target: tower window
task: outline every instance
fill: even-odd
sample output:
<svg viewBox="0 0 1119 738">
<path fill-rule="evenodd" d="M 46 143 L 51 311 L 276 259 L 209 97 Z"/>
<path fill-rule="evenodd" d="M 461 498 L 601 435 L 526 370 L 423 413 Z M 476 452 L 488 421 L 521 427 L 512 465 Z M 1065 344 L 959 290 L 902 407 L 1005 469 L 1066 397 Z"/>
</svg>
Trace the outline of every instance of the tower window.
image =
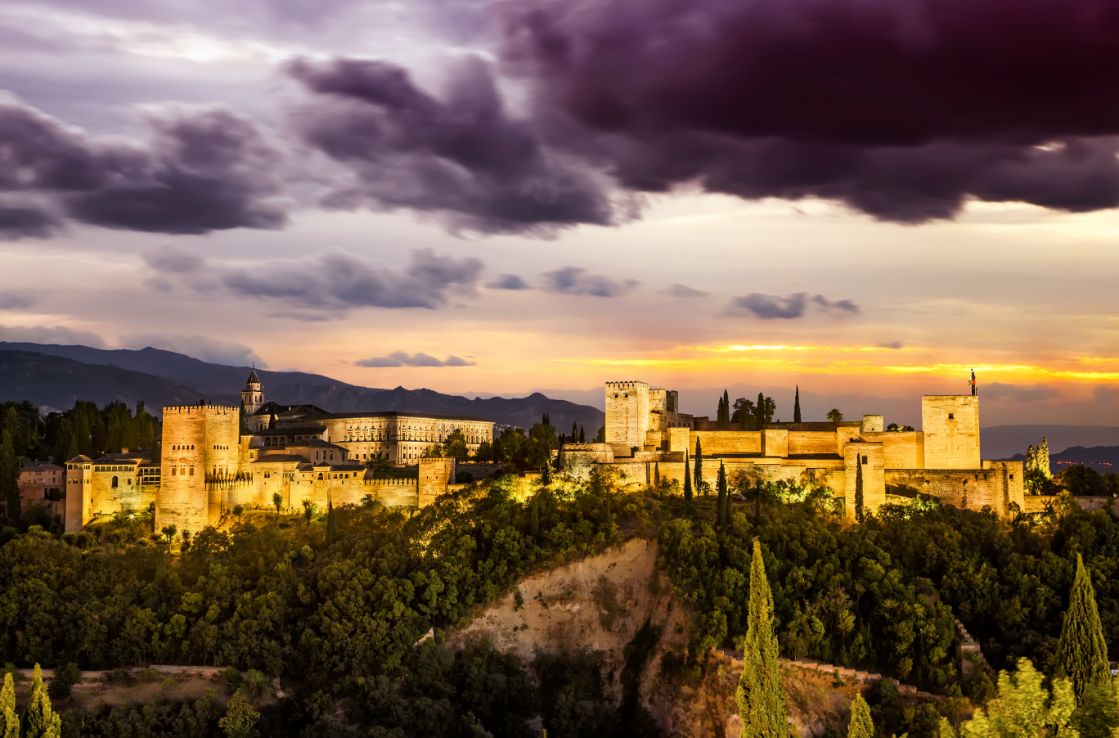
<svg viewBox="0 0 1119 738">
<path fill-rule="evenodd" d="M 949 413 L 948 415 L 948 419 L 950 420 L 954 420 L 954 413 Z"/>
<path fill-rule="evenodd" d="M 115 489 L 119 487 L 119 479 L 117 476 L 113 476 L 111 480 L 111 488 Z"/>
<path fill-rule="evenodd" d="M 868 464 L 868 457 L 867 455 L 863 455 L 862 458 L 862 463 L 864 464 Z"/>
</svg>

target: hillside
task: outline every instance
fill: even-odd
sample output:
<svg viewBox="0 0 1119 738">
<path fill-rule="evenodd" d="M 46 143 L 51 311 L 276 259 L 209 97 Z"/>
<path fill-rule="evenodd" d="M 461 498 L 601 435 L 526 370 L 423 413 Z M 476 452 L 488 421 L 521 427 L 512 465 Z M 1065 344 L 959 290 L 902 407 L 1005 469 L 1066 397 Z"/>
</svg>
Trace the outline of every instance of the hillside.
<svg viewBox="0 0 1119 738">
<path fill-rule="evenodd" d="M 1059 452 L 1050 454 L 1050 468 L 1053 473 L 1058 473 L 1063 469 L 1071 465 L 1082 465 L 1090 467 L 1101 473 L 1108 473 L 1119 472 L 1119 446 L 1095 446 L 1091 447 L 1075 446 Z M 1018 460 L 1025 460 L 1025 454 L 1019 454 L 1012 458 Z"/>
<path fill-rule="evenodd" d="M 1017 454 L 1024 454 L 1029 445 L 1039 443 L 1043 436 L 1047 437 L 1050 449 L 1066 449 L 1076 446 L 1092 447 L 1099 446 L 1119 446 L 1119 426 L 1029 424 L 1031 425 L 1007 425 L 982 427 L 982 458 L 1002 459 L 1011 458 Z"/>
<path fill-rule="evenodd" d="M 153 348 L 105 350 L 90 347 L 0 342 L 0 356 L 6 359 L 0 373 L 1 399 L 28 399 L 41 406 L 60 408 L 71 406 L 75 397 L 102 402 L 101 396 L 130 402 L 142 399 L 152 408 L 204 399 L 215 402 L 235 403 L 250 368 L 212 364 L 182 354 Z M 595 408 L 546 397 L 538 392 L 523 398 L 469 398 L 445 394 L 428 389 L 380 389 L 352 385 L 317 374 L 259 370 L 267 397 L 286 404 L 310 403 L 331 411 L 350 412 L 366 410 L 422 412 L 483 418 L 500 424 L 529 427 L 546 413 L 557 428 L 567 430 L 574 421 L 593 435 L 603 423 L 603 413 Z"/>
<path fill-rule="evenodd" d="M 77 399 L 92 401 L 100 405 L 119 400 L 131 406 L 141 399 L 151 408 L 157 409 L 163 406 L 196 402 L 200 396 L 196 390 L 162 378 L 113 366 L 94 366 L 64 358 L 29 352 L 0 350 L 0 401 L 14 401 L 27 400 L 38 406 L 56 409 L 64 409 L 72 406 Z"/>
</svg>

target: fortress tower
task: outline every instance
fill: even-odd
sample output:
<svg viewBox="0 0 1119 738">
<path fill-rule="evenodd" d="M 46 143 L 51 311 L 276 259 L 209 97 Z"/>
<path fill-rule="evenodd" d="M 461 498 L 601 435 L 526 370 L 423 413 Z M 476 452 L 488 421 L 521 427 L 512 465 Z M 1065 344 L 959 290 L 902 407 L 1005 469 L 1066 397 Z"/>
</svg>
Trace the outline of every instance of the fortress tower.
<svg viewBox="0 0 1119 738">
<path fill-rule="evenodd" d="M 617 381 L 605 383 L 605 442 L 614 446 L 615 455 L 629 456 L 633 448 L 640 450 L 644 447 L 647 433 L 650 429 L 650 387 L 645 381 Z"/>
<path fill-rule="evenodd" d="M 165 407 L 163 411 L 161 470 L 161 487 L 156 499 L 155 523 L 156 531 L 173 524 L 180 533 L 185 530 L 196 533 L 217 521 L 219 507 L 217 497 L 211 502 L 208 482 L 234 477 L 238 471 L 240 427 L 238 407 L 201 404 L 194 406 Z"/>
<path fill-rule="evenodd" d="M 242 412 L 246 418 L 256 412 L 264 403 L 264 397 L 262 388 L 262 384 L 257 373 L 253 368 L 241 393 Z"/>
<path fill-rule="evenodd" d="M 926 469 L 977 469 L 981 466 L 980 443 L 979 401 L 978 395 L 927 395 L 922 398 L 922 427 L 924 439 L 924 460 Z"/>
</svg>

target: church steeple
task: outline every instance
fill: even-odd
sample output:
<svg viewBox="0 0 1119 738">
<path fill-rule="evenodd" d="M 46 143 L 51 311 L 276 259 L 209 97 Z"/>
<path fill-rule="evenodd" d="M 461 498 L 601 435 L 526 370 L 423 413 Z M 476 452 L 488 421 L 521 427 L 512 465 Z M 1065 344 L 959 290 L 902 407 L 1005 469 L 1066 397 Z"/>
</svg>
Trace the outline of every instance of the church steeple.
<svg viewBox="0 0 1119 738">
<path fill-rule="evenodd" d="M 264 397 L 262 388 L 262 384 L 254 366 L 241 393 L 242 405 L 242 410 L 245 417 L 250 416 L 256 412 L 264 403 Z"/>
</svg>

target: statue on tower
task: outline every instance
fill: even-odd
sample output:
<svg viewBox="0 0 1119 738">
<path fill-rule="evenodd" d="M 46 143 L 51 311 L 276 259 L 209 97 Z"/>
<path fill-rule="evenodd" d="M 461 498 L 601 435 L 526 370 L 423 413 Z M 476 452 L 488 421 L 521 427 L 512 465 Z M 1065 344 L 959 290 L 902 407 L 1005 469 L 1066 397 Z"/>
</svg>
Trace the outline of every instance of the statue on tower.
<svg viewBox="0 0 1119 738">
<path fill-rule="evenodd" d="M 970 391 L 972 396 L 977 396 L 977 386 L 975 372 L 973 368 L 971 371 L 969 386 L 970 384 Z"/>
</svg>

